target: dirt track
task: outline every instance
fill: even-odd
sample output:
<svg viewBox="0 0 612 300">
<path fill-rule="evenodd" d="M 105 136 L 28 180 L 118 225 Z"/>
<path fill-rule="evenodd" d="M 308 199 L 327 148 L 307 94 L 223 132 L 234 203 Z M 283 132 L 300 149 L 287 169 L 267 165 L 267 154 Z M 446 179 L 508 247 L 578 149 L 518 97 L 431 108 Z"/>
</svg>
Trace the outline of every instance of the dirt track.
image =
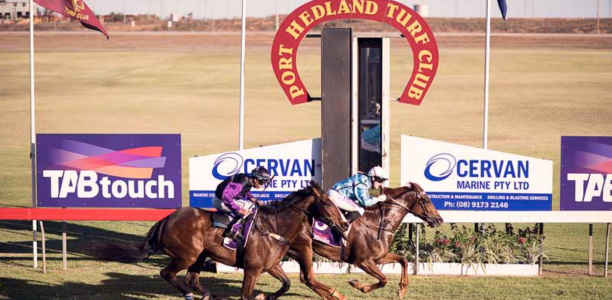
<svg viewBox="0 0 612 300">
<path fill-rule="evenodd" d="M 240 47 L 240 34 L 233 32 L 222 33 L 202 32 L 193 33 L 185 32 L 122 32 L 112 33 L 109 42 L 100 34 L 84 32 L 42 32 L 36 33 L 35 46 L 36 51 L 180 51 L 190 52 L 209 51 L 215 49 L 222 51 L 226 49 L 236 48 Z M 497 34 L 492 37 L 492 48 L 540 48 L 573 49 L 612 49 L 612 35 L 527 34 Z M 440 47 L 459 48 L 481 48 L 484 43 L 484 36 L 480 34 L 447 34 L 436 35 Z M 27 32 L 0 32 L 0 51 L 27 51 L 29 46 Z M 247 46 L 253 49 L 261 50 L 268 49 L 272 42 L 273 34 L 260 32 L 247 34 Z M 300 47 L 318 47 L 319 39 L 305 39 Z M 393 43 L 404 43 L 401 39 L 393 39 Z"/>
</svg>

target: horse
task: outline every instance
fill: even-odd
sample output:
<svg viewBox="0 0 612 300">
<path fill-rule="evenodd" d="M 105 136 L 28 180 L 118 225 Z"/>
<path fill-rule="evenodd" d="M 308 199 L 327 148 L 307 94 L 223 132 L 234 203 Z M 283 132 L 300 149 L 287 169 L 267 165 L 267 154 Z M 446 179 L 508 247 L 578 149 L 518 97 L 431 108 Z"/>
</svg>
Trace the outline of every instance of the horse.
<svg viewBox="0 0 612 300">
<path fill-rule="evenodd" d="M 241 294 L 242 299 L 249 299 L 261 273 L 267 272 L 282 282 L 282 287 L 267 299 L 276 299 L 289 290 L 290 282 L 279 264 L 289 249 L 289 245 L 302 230 L 302 227 L 310 226 L 313 217 L 319 219 L 340 232 L 346 231 L 348 226 L 337 209 L 317 184 L 311 181 L 310 186 L 292 193 L 282 201 L 278 201 L 266 206 L 261 206 L 254 218 L 252 233 L 240 256 L 236 251 L 228 249 L 222 245 L 224 229 L 214 228 L 211 219 L 211 213 L 197 208 L 182 208 L 158 222 L 150 229 L 143 243 L 138 246 L 123 244 L 109 244 L 93 249 L 92 254 L 99 259 L 126 262 L 136 262 L 143 261 L 159 250 L 171 257 L 170 263 L 159 273 L 163 278 L 180 291 L 187 300 L 193 299 L 193 292 L 197 291 L 203 294 L 203 300 L 214 296 L 199 283 L 199 272 L 203 269 L 208 258 L 227 265 L 244 268 L 244 275 Z M 178 281 L 176 273 L 189 268 L 185 282 Z"/>
<path fill-rule="evenodd" d="M 392 263 L 400 263 L 402 270 L 398 294 L 400 298 L 404 297 L 408 283 L 408 261 L 405 257 L 387 252 L 393 241 L 394 234 L 407 214 L 410 213 L 420 218 L 431 227 L 439 227 L 443 221 L 432 202 L 422 188 L 417 183 L 410 183 L 406 186 L 397 188 L 383 188 L 382 192 L 387 196 L 387 200 L 365 209 L 365 214 L 354 222 L 344 249 L 333 247 L 312 239 L 312 226 L 303 227 L 301 232 L 292 242 L 288 255 L 299 263 L 301 271 L 300 280 L 316 293 L 326 300 L 345 299 L 339 292 L 317 281 L 312 266 L 313 251 L 319 255 L 334 261 L 340 261 L 352 264 L 360 268 L 368 274 L 378 279 L 378 283 L 371 285 L 363 285 L 357 280 L 348 281 L 350 285 L 364 293 L 368 293 L 386 285 L 388 281 L 386 276 L 381 272 L 377 265 Z"/>
</svg>

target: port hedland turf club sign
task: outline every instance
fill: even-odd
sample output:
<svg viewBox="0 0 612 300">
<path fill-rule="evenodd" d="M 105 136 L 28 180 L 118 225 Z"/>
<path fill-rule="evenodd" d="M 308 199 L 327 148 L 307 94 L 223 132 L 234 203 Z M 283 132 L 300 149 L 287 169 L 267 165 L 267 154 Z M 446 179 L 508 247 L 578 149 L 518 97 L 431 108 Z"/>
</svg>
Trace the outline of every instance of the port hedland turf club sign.
<svg viewBox="0 0 612 300">
<path fill-rule="evenodd" d="M 182 204 L 181 187 L 181 140 L 179 134 L 37 134 L 37 205 L 41 207 L 136 207 L 159 208 L 180 208 Z"/>
<path fill-rule="evenodd" d="M 414 69 L 403 92 L 399 98 L 399 102 L 417 105 L 421 103 L 432 83 L 438 67 L 439 54 L 437 44 L 432 31 L 423 18 L 410 8 L 396 1 L 382 0 L 316 0 L 310 1 L 296 9 L 286 17 L 276 33 L 271 52 L 271 63 L 276 77 L 289 100 L 293 105 L 308 102 L 311 98 L 298 73 L 297 66 L 297 56 L 299 44 L 310 29 L 323 22 L 339 19 L 362 19 L 386 23 L 397 29 L 405 38 L 412 48 Z"/>
<path fill-rule="evenodd" d="M 529 211 L 552 210 L 553 165 L 552 161 L 448 143 L 402 135 L 401 146 L 401 177 L 402 182 L 412 181 L 421 184 L 438 210 L 478 210 L 501 211 Z"/>
<path fill-rule="evenodd" d="M 560 210 L 607 211 L 612 210 L 612 137 L 598 137 L 564 136 L 561 140 L 561 151 Z"/>
<path fill-rule="evenodd" d="M 308 186 L 310 180 L 321 181 L 321 139 L 314 139 L 275 145 L 190 158 L 189 163 L 190 206 L 208 208 L 212 207 L 212 200 L 218 184 L 228 177 L 240 173 L 248 174 L 255 168 L 259 166 L 266 167 L 274 178 L 266 188 L 258 190 L 254 189 L 250 192 L 258 199 L 264 201 L 281 200 L 294 191 Z"/>
</svg>

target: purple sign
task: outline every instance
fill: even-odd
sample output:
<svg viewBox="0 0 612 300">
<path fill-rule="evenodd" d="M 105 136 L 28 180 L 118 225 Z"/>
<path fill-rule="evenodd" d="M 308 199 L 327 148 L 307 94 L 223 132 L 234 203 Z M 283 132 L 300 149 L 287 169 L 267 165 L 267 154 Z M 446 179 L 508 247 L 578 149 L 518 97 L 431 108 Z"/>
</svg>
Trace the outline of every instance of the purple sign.
<svg viewBox="0 0 612 300">
<path fill-rule="evenodd" d="M 562 137 L 561 144 L 561 183 L 560 206 L 561 210 L 602 211 L 607 211 L 612 210 L 612 137 Z"/>
<path fill-rule="evenodd" d="M 182 206 L 181 187 L 181 140 L 179 134 L 37 134 L 37 198 L 39 207 L 115 207 L 178 208 Z"/>
</svg>

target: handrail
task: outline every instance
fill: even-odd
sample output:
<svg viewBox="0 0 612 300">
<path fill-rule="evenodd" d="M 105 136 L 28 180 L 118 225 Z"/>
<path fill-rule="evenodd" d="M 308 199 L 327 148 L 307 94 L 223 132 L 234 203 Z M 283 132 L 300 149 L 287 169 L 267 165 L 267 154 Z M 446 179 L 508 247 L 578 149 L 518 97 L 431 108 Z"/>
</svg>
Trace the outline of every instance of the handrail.
<svg viewBox="0 0 612 300">
<path fill-rule="evenodd" d="M 583 223 L 587 224 L 608 223 L 612 223 L 612 211 L 439 211 L 440 216 L 443 218 L 445 223 L 538 223 Z M 424 223 L 421 219 L 411 215 L 407 215 L 403 222 L 406 223 Z"/>
<path fill-rule="evenodd" d="M 158 221 L 176 211 L 176 209 L 93 209 L 71 208 L 67 209 L 59 208 L 0 208 L 0 220 L 31 220 L 54 221 Z"/>
</svg>

